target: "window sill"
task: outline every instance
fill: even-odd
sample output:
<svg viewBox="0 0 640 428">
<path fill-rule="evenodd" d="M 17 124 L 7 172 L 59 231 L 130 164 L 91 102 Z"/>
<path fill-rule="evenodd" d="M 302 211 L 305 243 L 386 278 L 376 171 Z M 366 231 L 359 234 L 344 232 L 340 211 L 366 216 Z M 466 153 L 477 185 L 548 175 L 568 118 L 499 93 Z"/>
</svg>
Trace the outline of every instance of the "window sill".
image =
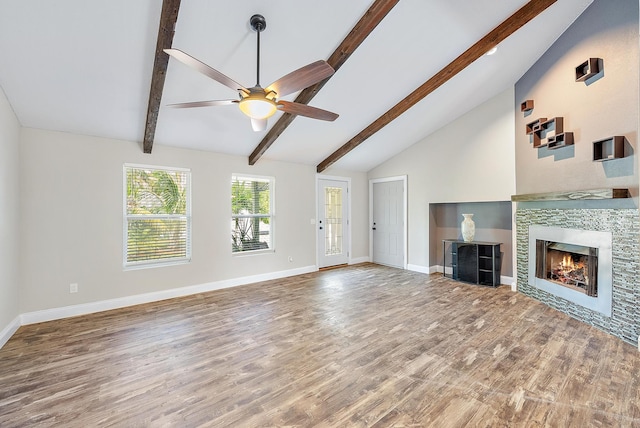
<svg viewBox="0 0 640 428">
<path fill-rule="evenodd" d="M 191 258 L 186 259 L 174 260 L 170 261 L 154 262 L 135 264 L 127 264 L 123 265 L 123 270 L 126 271 L 147 269 L 163 267 L 174 266 L 178 265 L 191 264 Z"/>
<path fill-rule="evenodd" d="M 256 250 L 237 252 L 232 252 L 232 257 L 240 257 L 258 255 L 269 254 L 273 254 L 275 253 L 275 249 L 262 249 L 260 250 Z"/>
</svg>

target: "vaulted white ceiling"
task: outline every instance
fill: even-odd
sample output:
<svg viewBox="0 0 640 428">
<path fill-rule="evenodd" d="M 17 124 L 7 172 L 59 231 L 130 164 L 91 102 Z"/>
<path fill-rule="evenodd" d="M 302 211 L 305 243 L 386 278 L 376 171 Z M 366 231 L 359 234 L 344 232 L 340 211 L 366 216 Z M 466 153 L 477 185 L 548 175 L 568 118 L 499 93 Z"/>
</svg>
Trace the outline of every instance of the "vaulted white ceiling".
<svg viewBox="0 0 640 428">
<path fill-rule="evenodd" d="M 143 138 L 162 0 L 120 0 L 98 1 L 76 0 L 0 0 L 0 84 L 23 126 L 141 142 Z M 309 104 L 341 115 L 334 123 L 298 117 L 263 156 L 267 158 L 316 165 L 366 127 L 526 3 L 522 0 L 401 0 Z M 248 22 L 252 14 L 259 13 L 266 17 L 267 27 L 261 36 L 261 86 L 317 59 L 327 59 L 371 4 L 371 0 L 328 0 L 312 2 L 289 0 L 263 1 L 182 0 L 173 45 L 248 87 L 256 83 L 256 37 Z M 498 53 L 480 59 L 336 163 L 334 167 L 357 171 L 367 171 L 514 84 L 593 0 L 560 0 L 499 45 Z M 154 144 L 248 156 L 263 138 L 266 132 L 253 132 L 248 119 L 234 105 L 191 109 L 173 109 L 165 104 L 192 101 L 237 98 L 236 92 L 170 59 Z M 271 127 L 282 112 L 268 120 Z M 283 98 L 292 101 L 297 93 Z"/>
</svg>

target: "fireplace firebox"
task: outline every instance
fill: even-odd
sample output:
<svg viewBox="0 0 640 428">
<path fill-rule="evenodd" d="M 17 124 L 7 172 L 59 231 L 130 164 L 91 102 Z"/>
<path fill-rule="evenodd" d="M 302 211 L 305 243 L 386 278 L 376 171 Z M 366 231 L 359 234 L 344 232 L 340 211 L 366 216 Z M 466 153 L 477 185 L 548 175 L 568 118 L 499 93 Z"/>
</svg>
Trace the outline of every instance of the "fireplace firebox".
<svg viewBox="0 0 640 428">
<path fill-rule="evenodd" d="M 528 280 L 528 284 L 552 295 L 610 317 L 612 305 L 612 232 L 564 228 L 553 226 L 529 225 Z"/>
<path fill-rule="evenodd" d="M 552 241 L 536 239 L 536 277 L 547 280 L 587 295 L 591 297 L 597 297 L 598 273 L 598 248 Z"/>
</svg>

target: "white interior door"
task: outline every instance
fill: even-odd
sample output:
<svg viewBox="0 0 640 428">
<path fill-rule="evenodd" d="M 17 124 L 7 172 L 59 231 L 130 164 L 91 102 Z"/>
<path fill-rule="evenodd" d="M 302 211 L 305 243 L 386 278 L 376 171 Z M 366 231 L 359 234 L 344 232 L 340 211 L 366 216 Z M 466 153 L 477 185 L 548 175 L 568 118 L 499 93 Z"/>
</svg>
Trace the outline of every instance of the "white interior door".
<svg viewBox="0 0 640 428">
<path fill-rule="evenodd" d="M 372 262 L 397 267 L 404 268 L 405 260 L 405 198 L 404 194 L 405 180 L 400 178 L 399 180 L 378 182 L 372 181 L 372 216 L 371 232 L 372 246 Z"/>
<path fill-rule="evenodd" d="M 348 219 L 348 181 L 326 179 L 318 179 L 318 220 L 316 224 L 318 233 L 318 263 L 320 268 L 349 263 L 349 241 L 350 237 Z"/>
</svg>

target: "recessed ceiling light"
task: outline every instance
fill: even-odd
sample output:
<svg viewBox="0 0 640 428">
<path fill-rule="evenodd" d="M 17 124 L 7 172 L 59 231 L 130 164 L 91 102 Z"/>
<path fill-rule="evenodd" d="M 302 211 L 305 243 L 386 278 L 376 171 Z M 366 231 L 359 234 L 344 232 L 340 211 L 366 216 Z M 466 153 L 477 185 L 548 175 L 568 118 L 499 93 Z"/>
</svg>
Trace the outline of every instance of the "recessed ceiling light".
<svg viewBox="0 0 640 428">
<path fill-rule="evenodd" d="M 488 56 L 490 56 L 496 53 L 498 49 L 497 46 L 495 46 L 489 50 L 486 54 Z"/>
</svg>

